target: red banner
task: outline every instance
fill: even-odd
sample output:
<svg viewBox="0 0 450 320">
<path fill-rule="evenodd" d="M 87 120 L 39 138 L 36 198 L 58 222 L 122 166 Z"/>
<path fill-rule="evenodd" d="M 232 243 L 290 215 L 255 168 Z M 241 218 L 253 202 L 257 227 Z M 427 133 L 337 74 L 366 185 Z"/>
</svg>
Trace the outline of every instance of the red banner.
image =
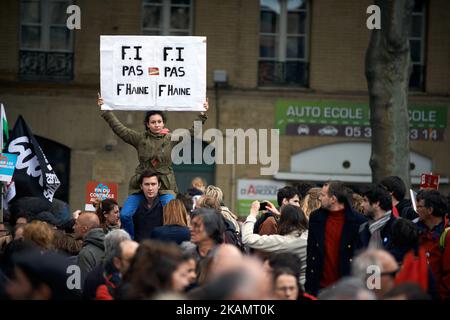
<svg viewBox="0 0 450 320">
<path fill-rule="evenodd" d="M 98 199 L 102 201 L 109 198 L 118 201 L 118 183 L 104 183 L 92 181 L 87 184 L 86 191 L 86 203 L 91 205 Z"/>
<path fill-rule="evenodd" d="M 439 175 L 435 175 L 423 173 L 421 175 L 420 189 L 434 189 L 438 190 L 439 186 L 439 180 L 440 176 Z"/>
</svg>

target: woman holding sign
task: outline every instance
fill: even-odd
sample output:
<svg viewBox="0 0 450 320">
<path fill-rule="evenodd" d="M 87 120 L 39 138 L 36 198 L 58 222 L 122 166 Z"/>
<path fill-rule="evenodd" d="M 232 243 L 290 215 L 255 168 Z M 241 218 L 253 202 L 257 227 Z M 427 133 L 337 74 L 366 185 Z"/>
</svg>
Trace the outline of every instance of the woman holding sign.
<svg viewBox="0 0 450 320">
<path fill-rule="evenodd" d="M 138 132 L 127 127 L 122 124 L 112 111 L 103 111 L 102 116 L 117 136 L 118 136 L 125 142 L 136 148 L 138 154 L 139 164 L 135 170 L 135 174 L 130 179 L 129 187 L 131 192 L 135 192 L 140 190 L 139 181 L 140 174 L 145 171 L 149 170 L 158 174 L 161 178 L 160 199 L 163 205 L 170 201 L 178 191 L 172 165 L 171 153 L 173 147 L 179 142 L 171 141 L 171 135 L 165 125 L 166 119 L 164 115 L 161 111 L 148 111 L 144 120 L 145 132 Z M 121 219 L 123 227 L 133 237 L 134 231 L 132 217 L 143 197 L 142 193 L 134 193 L 129 196 L 125 202 L 121 212 Z M 207 99 L 204 105 L 205 111 L 200 113 L 196 121 L 201 121 L 202 125 L 207 119 L 206 112 L 209 107 Z M 98 98 L 98 106 L 103 105 L 103 100 L 99 93 Z"/>
</svg>

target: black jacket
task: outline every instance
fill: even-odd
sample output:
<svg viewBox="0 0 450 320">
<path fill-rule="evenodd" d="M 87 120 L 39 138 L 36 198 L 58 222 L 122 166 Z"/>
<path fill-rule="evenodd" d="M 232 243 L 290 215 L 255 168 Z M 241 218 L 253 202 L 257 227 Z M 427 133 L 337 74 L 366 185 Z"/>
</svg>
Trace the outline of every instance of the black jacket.
<svg viewBox="0 0 450 320">
<path fill-rule="evenodd" d="M 392 238 L 392 225 L 397 219 L 392 213 L 389 220 L 386 224 L 381 230 L 381 236 L 383 240 L 383 248 L 388 251 L 390 251 L 390 249 Z M 369 230 L 369 222 L 365 222 L 360 226 L 359 235 L 359 243 L 356 249 L 364 249 L 368 247 L 371 238 L 371 234 Z"/>
<path fill-rule="evenodd" d="M 400 200 L 396 207 L 400 217 L 410 220 L 415 220 L 418 216 L 418 214 L 414 211 L 411 200 L 407 199 Z"/>
<path fill-rule="evenodd" d="M 151 209 L 147 207 L 147 201 L 145 198 L 141 201 L 137 210 L 133 217 L 134 228 L 135 236 L 135 241 L 139 242 L 145 239 L 151 239 L 152 230 L 163 225 L 163 207 L 158 197 L 154 198 Z"/>
<path fill-rule="evenodd" d="M 329 213 L 327 209 L 319 208 L 310 215 L 307 250 L 307 264 L 305 290 L 316 297 L 320 287 L 320 283 L 322 276 L 324 265 L 325 230 L 326 222 Z M 340 254 L 339 267 L 341 276 L 345 276 L 350 274 L 352 260 L 357 248 L 359 241 L 359 231 L 360 225 L 366 221 L 366 218 L 361 214 L 353 210 L 350 206 L 345 205 L 345 219 L 340 244 Z"/>
</svg>

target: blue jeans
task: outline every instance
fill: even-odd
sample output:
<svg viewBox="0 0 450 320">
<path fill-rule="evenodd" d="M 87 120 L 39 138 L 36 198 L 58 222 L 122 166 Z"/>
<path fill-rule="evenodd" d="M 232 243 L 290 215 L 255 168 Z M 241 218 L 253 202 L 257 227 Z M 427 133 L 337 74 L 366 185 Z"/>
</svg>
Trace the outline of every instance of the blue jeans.
<svg viewBox="0 0 450 320">
<path fill-rule="evenodd" d="M 120 217 L 122 228 L 129 233 L 132 239 L 134 239 L 134 230 L 133 217 L 135 213 L 139 206 L 140 202 L 144 199 L 144 195 L 141 193 L 135 193 L 128 196 L 123 205 L 122 209 L 120 213 Z M 163 195 L 159 195 L 159 199 L 164 207 L 170 200 L 175 199 L 175 196 L 171 194 L 165 194 Z"/>
</svg>

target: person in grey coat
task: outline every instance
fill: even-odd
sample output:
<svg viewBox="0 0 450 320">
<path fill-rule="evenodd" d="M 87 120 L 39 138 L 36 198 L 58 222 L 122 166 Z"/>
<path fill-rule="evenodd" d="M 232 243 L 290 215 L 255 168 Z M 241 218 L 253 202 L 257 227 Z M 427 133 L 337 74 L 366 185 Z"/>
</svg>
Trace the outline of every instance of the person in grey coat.
<svg viewBox="0 0 450 320">
<path fill-rule="evenodd" d="M 83 285 L 86 275 L 103 261 L 105 248 L 104 244 L 105 234 L 102 228 L 100 228 L 100 223 L 97 214 L 89 212 L 82 212 L 75 223 L 74 228 L 75 233 L 82 237 L 83 241 L 83 246 L 78 255 L 78 266 L 80 267 L 81 275 L 81 284 Z"/>
</svg>

